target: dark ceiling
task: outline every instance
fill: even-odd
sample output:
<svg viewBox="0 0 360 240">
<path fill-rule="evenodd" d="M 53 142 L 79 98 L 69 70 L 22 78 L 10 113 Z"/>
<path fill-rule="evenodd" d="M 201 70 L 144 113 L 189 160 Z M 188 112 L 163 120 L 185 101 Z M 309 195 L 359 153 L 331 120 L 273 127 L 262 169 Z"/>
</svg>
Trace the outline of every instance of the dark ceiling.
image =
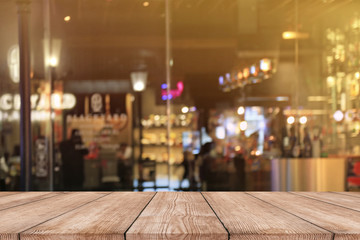
<svg viewBox="0 0 360 240">
<path fill-rule="evenodd" d="M 173 79 L 183 79 L 200 105 L 211 105 L 215 102 L 228 100 L 234 97 L 234 94 L 221 93 L 217 86 L 217 77 L 238 65 L 250 64 L 263 56 L 265 52 L 293 50 L 293 42 L 287 42 L 281 39 L 281 33 L 286 30 L 294 30 L 295 0 L 171 0 L 171 50 L 174 63 L 172 73 Z M 165 7 L 164 0 L 147 0 L 150 6 L 144 7 L 144 0 L 63 0 L 59 1 L 51 1 L 51 36 L 62 40 L 61 54 L 56 76 L 67 81 L 75 80 L 110 79 L 129 79 L 130 72 L 139 69 L 146 69 L 149 73 L 149 84 L 156 86 L 165 81 Z M 335 26 L 345 20 L 349 8 L 359 7 L 359 0 L 298 0 L 299 30 L 311 32 L 311 38 L 301 43 L 303 48 L 321 48 L 321 30 L 329 24 Z M 42 27 L 42 15 L 33 16 L 34 21 Z M 43 8 L 41 0 L 33 0 L 34 7 Z M 71 22 L 64 22 L 64 16 L 71 16 Z M 198 91 L 200 85 L 209 91 Z M 41 75 L 40 67 L 37 72 Z"/>
</svg>

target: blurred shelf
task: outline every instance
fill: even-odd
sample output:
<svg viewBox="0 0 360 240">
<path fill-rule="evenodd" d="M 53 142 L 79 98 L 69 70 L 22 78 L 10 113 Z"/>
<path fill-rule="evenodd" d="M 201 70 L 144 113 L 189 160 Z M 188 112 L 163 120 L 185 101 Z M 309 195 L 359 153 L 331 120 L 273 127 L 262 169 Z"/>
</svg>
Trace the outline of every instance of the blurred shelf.
<svg viewBox="0 0 360 240">
<path fill-rule="evenodd" d="M 157 126 L 147 127 L 143 126 L 143 130 L 151 130 L 160 129 L 167 130 L 167 127 L 165 126 Z M 189 126 L 174 126 L 170 128 L 171 130 L 174 129 L 191 129 L 191 127 Z"/>
<path fill-rule="evenodd" d="M 148 148 L 152 147 L 156 147 L 165 148 L 169 147 L 167 145 L 155 144 L 143 144 L 143 147 L 150 147 Z M 170 146 L 170 148 L 181 148 L 184 146 L 180 145 L 174 145 Z M 138 147 L 139 147 L 139 145 L 135 145 Z"/>
</svg>

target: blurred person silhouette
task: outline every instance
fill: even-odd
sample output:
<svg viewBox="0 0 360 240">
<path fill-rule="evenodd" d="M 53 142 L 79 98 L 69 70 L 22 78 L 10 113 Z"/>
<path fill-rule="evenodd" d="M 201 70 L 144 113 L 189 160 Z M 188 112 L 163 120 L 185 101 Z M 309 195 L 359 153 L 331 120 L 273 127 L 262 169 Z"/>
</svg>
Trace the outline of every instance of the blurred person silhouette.
<svg viewBox="0 0 360 240">
<path fill-rule="evenodd" d="M 312 156 L 313 158 L 317 158 L 321 157 L 322 140 L 321 139 L 321 128 L 317 126 L 313 130 L 312 148 Z"/>
<path fill-rule="evenodd" d="M 304 146 L 303 157 L 308 158 L 312 157 L 312 143 L 308 127 L 305 127 L 304 130 L 304 135 L 303 142 Z"/>
<path fill-rule="evenodd" d="M 72 190 L 77 191 L 82 190 L 83 186 L 84 176 L 84 156 L 88 154 L 88 150 L 83 146 L 82 138 L 78 129 L 73 129 L 71 135 L 70 139 L 64 141 L 60 143 L 60 149 L 62 162 L 63 172 L 63 185 L 65 190 Z"/>
<path fill-rule="evenodd" d="M 7 157 L 5 153 L 1 158 L 0 156 L 0 191 L 6 191 L 6 179 L 8 178 L 9 168 L 7 164 Z"/>
<path fill-rule="evenodd" d="M 19 190 L 20 188 L 20 182 L 21 166 L 20 147 L 20 145 L 16 144 L 13 149 L 13 152 L 11 157 L 10 157 L 8 162 L 10 179 L 11 179 L 10 186 L 10 190 Z"/>
<path fill-rule="evenodd" d="M 201 148 L 198 159 L 199 168 L 199 172 L 201 184 L 202 191 L 206 191 L 208 182 L 210 177 L 211 177 L 211 170 L 212 166 L 214 163 L 215 159 L 212 157 L 211 152 L 213 148 L 213 142 L 206 142 Z"/>
<path fill-rule="evenodd" d="M 241 147 L 240 150 L 236 151 L 234 159 L 234 163 L 236 171 L 237 178 L 236 189 L 238 191 L 245 191 L 246 189 L 246 178 L 245 171 L 246 161 L 244 155 L 243 149 Z"/>
<path fill-rule="evenodd" d="M 117 152 L 118 163 L 117 166 L 117 172 L 120 179 L 122 183 L 122 188 L 127 190 L 131 190 L 132 188 L 132 170 L 133 172 L 132 165 L 132 148 L 126 143 L 121 143 L 118 151 Z"/>
<path fill-rule="evenodd" d="M 192 155 L 191 151 L 187 150 L 183 152 L 183 160 L 181 164 L 183 166 L 184 170 L 184 172 L 181 180 L 179 184 L 179 188 L 182 189 L 182 186 L 185 179 L 188 179 L 189 183 L 189 189 L 191 190 L 193 189 L 195 184 L 194 167 L 193 155 Z"/>
<path fill-rule="evenodd" d="M 289 143 L 290 147 L 289 157 L 298 157 L 299 155 L 299 151 L 297 143 L 298 141 L 295 132 L 295 127 L 293 126 L 291 126 L 290 131 Z"/>
</svg>

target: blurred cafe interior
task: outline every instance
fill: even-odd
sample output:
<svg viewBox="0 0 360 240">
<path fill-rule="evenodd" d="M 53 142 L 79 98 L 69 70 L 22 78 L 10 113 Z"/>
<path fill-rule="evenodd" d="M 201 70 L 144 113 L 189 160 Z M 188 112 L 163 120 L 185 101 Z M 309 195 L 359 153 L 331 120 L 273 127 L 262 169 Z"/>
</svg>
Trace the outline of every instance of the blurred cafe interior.
<svg viewBox="0 0 360 240">
<path fill-rule="evenodd" d="M 0 0 L 0 190 L 15 191 L 23 190 L 68 191 L 270 191 L 360 191 L 360 0 L 96 0 Z"/>
</svg>

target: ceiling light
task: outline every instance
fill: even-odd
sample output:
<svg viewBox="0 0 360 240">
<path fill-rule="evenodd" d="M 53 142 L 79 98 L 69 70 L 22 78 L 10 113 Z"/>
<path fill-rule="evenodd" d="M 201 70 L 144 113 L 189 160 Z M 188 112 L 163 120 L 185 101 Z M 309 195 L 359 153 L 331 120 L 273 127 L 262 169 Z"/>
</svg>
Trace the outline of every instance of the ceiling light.
<svg viewBox="0 0 360 240">
<path fill-rule="evenodd" d="M 307 117 L 306 116 L 302 116 L 299 120 L 301 124 L 306 124 L 307 122 Z"/>
<path fill-rule="evenodd" d="M 294 124 L 295 120 L 296 119 L 292 116 L 291 116 L 287 118 L 287 123 L 291 125 L 292 124 Z"/>
<path fill-rule="evenodd" d="M 335 121 L 339 122 L 343 120 L 344 116 L 343 112 L 339 110 L 338 110 L 334 113 L 333 117 L 335 120 Z"/>
<path fill-rule="evenodd" d="M 271 68 L 271 60 L 269 59 L 262 59 L 260 62 L 260 69 L 265 72 L 268 72 Z"/>
<path fill-rule="evenodd" d="M 151 4 L 147 1 L 146 1 L 142 3 L 144 4 L 142 5 L 145 7 L 147 7 Z"/>
<path fill-rule="evenodd" d="M 309 33 L 300 32 L 290 31 L 286 31 L 282 33 L 282 38 L 285 39 L 308 39 L 309 37 Z"/>
<path fill-rule="evenodd" d="M 181 109 L 182 113 L 184 113 L 184 114 L 189 112 L 189 108 L 185 106 Z"/>
<path fill-rule="evenodd" d="M 133 86 L 133 90 L 137 92 L 140 92 L 145 90 L 147 81 L 147 72 L 132 72 L 131 75 L 131 81 Z"/>
<path fill-rule="evenodd" d="M 241 115 L 245 113 L 245 108 L 242 106 L 240 106 L 237 111 L 238 114 Z"/>
<path fill-rule="evenodd" d="M 64 21 L 67 22 L 68 22 L 72 19 L 71 18 L 70 16 L 66 16 L 65 18 L 64 16 Z"/>
<path fill-rule="evenodd" d="M 49 59 L 49 65 L 52 67 L 56 67 L 58 65 L 58 61 L 56 57 L 53 57 Z"/>
</svg>

